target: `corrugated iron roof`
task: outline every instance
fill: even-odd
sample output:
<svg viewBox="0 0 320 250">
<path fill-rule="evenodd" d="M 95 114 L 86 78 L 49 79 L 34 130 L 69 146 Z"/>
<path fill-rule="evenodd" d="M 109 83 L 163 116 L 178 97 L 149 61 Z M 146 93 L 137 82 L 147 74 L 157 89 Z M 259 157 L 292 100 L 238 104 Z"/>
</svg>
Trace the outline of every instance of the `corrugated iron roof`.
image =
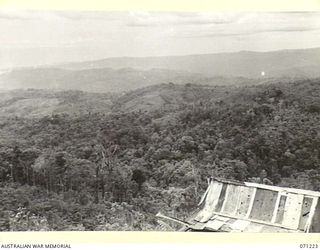
<svg viewBox="0 0 320 250">
<path fill-rule="evenodd" d="M 201 207 L 189 222 L 189 228 L 193 230 L 201 230 L 231 232 L 320 232 L 320 207 L 319 203 L 320 192 L 298 189 L 277 187 L 273 186 L 247 182 L 241 183 L 226 181 L 215 179 L 211 179 L 208 187 L 199 204 Z"/>
</svg>

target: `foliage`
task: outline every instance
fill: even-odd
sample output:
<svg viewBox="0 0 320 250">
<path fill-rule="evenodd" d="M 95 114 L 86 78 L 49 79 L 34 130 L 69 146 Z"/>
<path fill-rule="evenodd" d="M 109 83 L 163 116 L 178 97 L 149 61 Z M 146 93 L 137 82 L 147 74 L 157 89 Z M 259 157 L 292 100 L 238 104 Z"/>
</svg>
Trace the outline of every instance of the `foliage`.
<svg viewBox="0 0 320 250">
<path fill-rule="evenodd" d="M 97 110 L 76 115 L 69 113 L 29 118 L 22 116 L 4 116 L 0 125 L 0 230 L 6 231 L 31 230 L 162 230 L 154 216 L 158 211 L 185 219 L 199 201 L 201 193 L 206 187 L 206 180 L 210 175 L 242 181 L 257 181 L 277 185 L 316 190 L 320 191 L 320 135 L 319 131 L 320 117 L 318 110 L 320 98 L 320 81 L 316 79 L 237 88 L 220 86 L 214 87 L 189 85 L 181 86 L 171 84 L 152 87 L 134 92 L 117 100 L 112 113 L 107 115 Z M 142 111 L 137 108 L 127 111 L 126 102 L 135 103 L 140 107 L 139 99 L 141 95 L 148 95 L 154 91 L 160 93 L 167 102 L 158 108 Z M 77 100 L 77 95 L 71 94 Z M 172 229 L 173 225 L 166 226 Z"/>
</svg>

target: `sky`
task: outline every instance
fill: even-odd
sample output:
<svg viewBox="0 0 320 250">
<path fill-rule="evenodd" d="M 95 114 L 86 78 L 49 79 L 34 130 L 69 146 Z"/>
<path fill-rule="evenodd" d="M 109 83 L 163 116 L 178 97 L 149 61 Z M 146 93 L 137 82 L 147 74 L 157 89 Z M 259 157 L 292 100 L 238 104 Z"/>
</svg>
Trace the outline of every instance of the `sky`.
<svg viewBox="0 0 320 250">
<path fill-rule="evenodd" d="M 286 49 L 299 49 L 320 47 L 320 12 L 98 12 L 80 11 L 76 12 L 0 10 L 0 68 L 8 68 L 24 66 L 33 66 L 75 61 L 82 61 L 124 56 L 137 57 L 199 54 L 244 51 L 268 51 Z"/>
</svg>

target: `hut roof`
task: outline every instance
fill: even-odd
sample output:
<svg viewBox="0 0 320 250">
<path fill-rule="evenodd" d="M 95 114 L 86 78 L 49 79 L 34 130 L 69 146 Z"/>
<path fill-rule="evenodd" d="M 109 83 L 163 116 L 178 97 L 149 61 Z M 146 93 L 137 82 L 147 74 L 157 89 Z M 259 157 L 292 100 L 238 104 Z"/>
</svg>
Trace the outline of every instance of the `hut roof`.
<svg viewBox="0 0 320 250">
<path fill-rule="evenodd" d="M 198 208 L 194 214 L 184 225 L 186 230 L 233 232 L 320 232 L 320 201 L 319 203 L 320 192 L 300 189 L 280 187 L 275 186 L 244 182 L 244 183 L 221 180 L 211 178 L 207 189 L 202 197 Z"/>
</svg>

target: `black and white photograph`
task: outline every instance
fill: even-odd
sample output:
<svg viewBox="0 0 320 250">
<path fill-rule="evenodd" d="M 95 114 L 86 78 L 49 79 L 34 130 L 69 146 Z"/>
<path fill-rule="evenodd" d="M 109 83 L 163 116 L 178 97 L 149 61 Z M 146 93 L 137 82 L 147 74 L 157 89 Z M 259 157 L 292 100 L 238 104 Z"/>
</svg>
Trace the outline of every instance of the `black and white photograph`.
<svg viewBox="0 0 320 250">
<path fill-rule="evenodd" d="M 304 11 L 273 12 L 263 11 L 140 11 L 23 10 L 0 10 L 0 232 L 39 231 L 129 231 L 261 233 L 320 233 L 320 12 Z"/>
</svg>

